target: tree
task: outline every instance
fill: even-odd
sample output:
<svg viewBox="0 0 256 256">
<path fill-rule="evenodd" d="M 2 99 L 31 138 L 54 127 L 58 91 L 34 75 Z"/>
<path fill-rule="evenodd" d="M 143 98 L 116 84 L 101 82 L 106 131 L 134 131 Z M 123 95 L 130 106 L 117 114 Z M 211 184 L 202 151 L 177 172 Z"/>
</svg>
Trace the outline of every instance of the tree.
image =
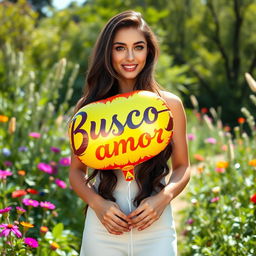
<svg viewBox="0 0 256 256">
<path fill-rule="evenodd" d="M 53 7 L 52 2 L 52 0 L 27 0 L 27 3 L 31 5 L 34 11 L 36 11 L 39 15 L 39 17 L 45 17 L 46 15 L 44 11 L 44 8 L 47 7 Z M 16 3 L 20 1 L 21 0 L 8 0 L 8 2 Z"/>
<path fill-rule="evenodd" d="M 190 74 L 196 77 L 198 82 L 198 86 L 190 87 L 190 91 L 197 96 L 201 105 L 208 107 L 212 106 L 216 107 L 221 106 L 222 110 L 222 118 L 227 122 L 234 123 L 238 116 L 242 106 L 248 106 L 247 101 L 250 91 L 244 80 L 244 73 L 248 71 L 252 74 L 255 74 L 256 60 L 256 49 L 255 38 L 256 25 L 254 21 L 256 8 L 256 0 L 247 0 L 243 1 L 235 0 L 230 1 L 222 0 L 213 1 L 211 0 L 204 1 L 196 0 L 174 0 L 172 1 L 161 1 L 160 11 L 163 7 L 169 11 L 169 15 L 163 20 L 161 24 L 166 32 L 164 40 L 168 48 L 168 53 L 174 57 L 174 63 L 181 64 L 187 64 L 190 68 Z"/>
</svg>

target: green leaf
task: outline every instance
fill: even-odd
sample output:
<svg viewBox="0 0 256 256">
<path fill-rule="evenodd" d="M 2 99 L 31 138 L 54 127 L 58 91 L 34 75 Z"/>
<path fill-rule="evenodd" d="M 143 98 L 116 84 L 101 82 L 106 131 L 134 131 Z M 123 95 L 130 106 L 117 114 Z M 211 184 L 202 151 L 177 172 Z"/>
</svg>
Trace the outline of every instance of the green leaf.
<svg viewBox="0 0 256 256">
<path fill-rule="evenodd" d="M 52 233 L 54 238 L 57 239 L 61 237 L 62 235 L 62 234 L 64 227 L 63 223 L 58 223 L 58 224 L 54 226 Z"/>
</svg>

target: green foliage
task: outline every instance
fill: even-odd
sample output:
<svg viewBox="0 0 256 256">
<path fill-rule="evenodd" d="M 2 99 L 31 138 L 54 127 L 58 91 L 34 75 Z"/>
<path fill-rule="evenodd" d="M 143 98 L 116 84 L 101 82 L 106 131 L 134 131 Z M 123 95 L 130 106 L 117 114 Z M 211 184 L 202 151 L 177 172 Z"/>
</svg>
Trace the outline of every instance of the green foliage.
<svg viewBox="0 0 256 256">
<path fill-rule="evenodd" d="M 196 0 L 190 1 L 182 0 L 184 1 L 162 1 L 158 8 L 168 10 L 169 14 L 162 22 L 165 33 L 164 38 L 164 42 L 167 46 L 167 52 L 174 57 L 174 63 L 185 64 L 189 67 L 189 74 L 197 79 L 197 84 L 187 87 L 190 92 L 197 96 L 201 107 L 212 107 L 216 108 L 221 106 L 222 110 L 221 117 L 224 122 L 234 125 L 240 109 L 244 105 L 252 110 L 248 102 L 249 90 L 245 83 L 244 76 L 245 71 L 255 75 L 256 59 L 255 36 L 256 24 L 252 21 L 256 4 L 256 0 L 240 1 L 235 0 L 231 1 L 220 0 L 216 1 L 209 0 L 205 1 Z"/>
<path fill-rule="evenodd" d="M 197 162 L 197 169 L 192 178 L 186 198 L 187 201 L 191 202 L 187 208 L 183 211 L 184 221 L 181 232 L 183 237 L 179 240 L 179 246 L 181 255 L 242 255 L 247 256 L 256 254 L 255 247 L 256 233 L 254 228 L 256 215 L 256 204 L 255 200 L 256 194 L 255 187 L 256 169 L 256 140 L 255 125 L 251 113 L 244 108 L 242 113 L 246 113 L 246 119 L 249 126 L 253 129 L 251 141 L 245 132 L 243 120 L 240 121 L 240 125 L 234 129 L 235 138 L 231 141 L 231 135 L 220 126 L 221 122 L 212 122 L 206 126 L 202 133 L 202 127 L 197 129 L 196 137 L 190 141 L 191 156 L 200 149 L 204 158 Z M 204 145 L 205 134 L 209 133 L 216 138 L 216 143 L 209 148 Z M 222 150 L 216 155 L 216 147 Z M 188 129 L 194 129 L 192 124 Z M 203 143 L 198 146 L 198 140 Z M 218 131 L 219 136 L 217 137 L 216 131 Z"/>
<path fill-rule="evenodd" d="M 2 215 L 1 223 L 15 224 L 24 232 L 21 238 L 11 235 L 7 237 L 1 237 L 0 244 L 3 249 L 3 255 L 12 255 L 15 251 L 21 255 L 48 255 L 50 250 L 53 255 L 78 255 L 80 236 L 82 230 L 83 216 L 83 205 L 68 185 L 68 168 L 70 160 L 70 153 L 67 132 L 68 119 L 71 114 L 67 103 L 72 95 L 73 84 L 80 66 L 74 65 L 72 71 L 67 74 L 67 63 L 64 58 L 55 64 L 41 83 L 38 82 L 36 73 L 28 69 L 25 64 L 25 57 L 22 52 L 16 53 L 7 44 L 2 54 L 5 60 L 0 93 L 1 112 L 0 121 L 0 151 L 0 170 L 11 171 L 11 175 L 0 179 L 0 208 L 13 207 L 9 213 Z M 25 205 L 23 198 L 33 199 L 39 202 L 50 202 L 55 205 L 57 209 L 45 208 L 41 205 L 33 207 Z M 37 238 L 39 245 L 37 249 L 24 245 L 25 237 Z M 64 103 L 57 105 L 60 90 L 63 86 L 63 82 L 66 77 L 66 89 L 63 93 Z M 33 224 L 33 228 L 26 230 L 21 226 L 24 221 Z M 15 207 L 21 207 L 26 209 L 26 214 L 15 213 Z M 47 226 L 49 230 L 46 235 L 39 229 L 43 226 Z M 73 208 L 77 210 L 78 215 L 74 216 Z M 23 195 L 17 195 L 21 189 Z"/>
</svg>

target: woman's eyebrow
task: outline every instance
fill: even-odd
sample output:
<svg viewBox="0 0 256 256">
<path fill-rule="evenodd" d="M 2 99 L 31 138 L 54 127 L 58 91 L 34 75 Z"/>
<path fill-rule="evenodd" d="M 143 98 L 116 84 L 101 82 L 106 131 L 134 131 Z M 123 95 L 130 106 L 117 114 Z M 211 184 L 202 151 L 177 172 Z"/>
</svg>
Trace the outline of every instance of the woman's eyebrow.
<svg viewBox="0 0 256 256">
<path fill-rule="evenodd" d="M 143 41 L 137 41 L 139 42 L 135 42 L 134 45 L 141 44 L 147 44 Z M 125 43 L 121 42 L 116 42 L 114 43 L 112 44 L 115 45 L 117 44 L 120 45 L 127 45 Z"/>
</svg>

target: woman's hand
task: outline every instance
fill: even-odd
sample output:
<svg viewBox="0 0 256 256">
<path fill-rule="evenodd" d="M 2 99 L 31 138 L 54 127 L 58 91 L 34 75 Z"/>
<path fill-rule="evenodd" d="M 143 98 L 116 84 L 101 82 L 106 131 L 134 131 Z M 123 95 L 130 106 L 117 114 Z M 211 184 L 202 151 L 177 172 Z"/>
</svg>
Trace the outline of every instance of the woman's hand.
<svg viewBox="0 0 256 256">
<path fill-rule="evenodd" d="M 120 209 L 118 205 L 116 203 L 102 198 L 93 208 L 98 218 L 108 231 L 111 234 L 120 235 L 124 233 L 122 232 L 129 232 L 130 230 L 128 223 L 130 220 Z"/>
<path fill-rule="evenodd" d="M 131 219 L 131 224 L 132 228 L 138 228 L 139 231 L 146 229 L 148 227 L 157 220 L 159 219 L 162 213 L 167 205 L 170 201 L 166 200 L 166 198 L 160 193 L 157 194 L 149 197 L 142 200 L 140 204 L 137 209 L 136 209 L 131 213 L 127 217 Z"/>
</svg>

